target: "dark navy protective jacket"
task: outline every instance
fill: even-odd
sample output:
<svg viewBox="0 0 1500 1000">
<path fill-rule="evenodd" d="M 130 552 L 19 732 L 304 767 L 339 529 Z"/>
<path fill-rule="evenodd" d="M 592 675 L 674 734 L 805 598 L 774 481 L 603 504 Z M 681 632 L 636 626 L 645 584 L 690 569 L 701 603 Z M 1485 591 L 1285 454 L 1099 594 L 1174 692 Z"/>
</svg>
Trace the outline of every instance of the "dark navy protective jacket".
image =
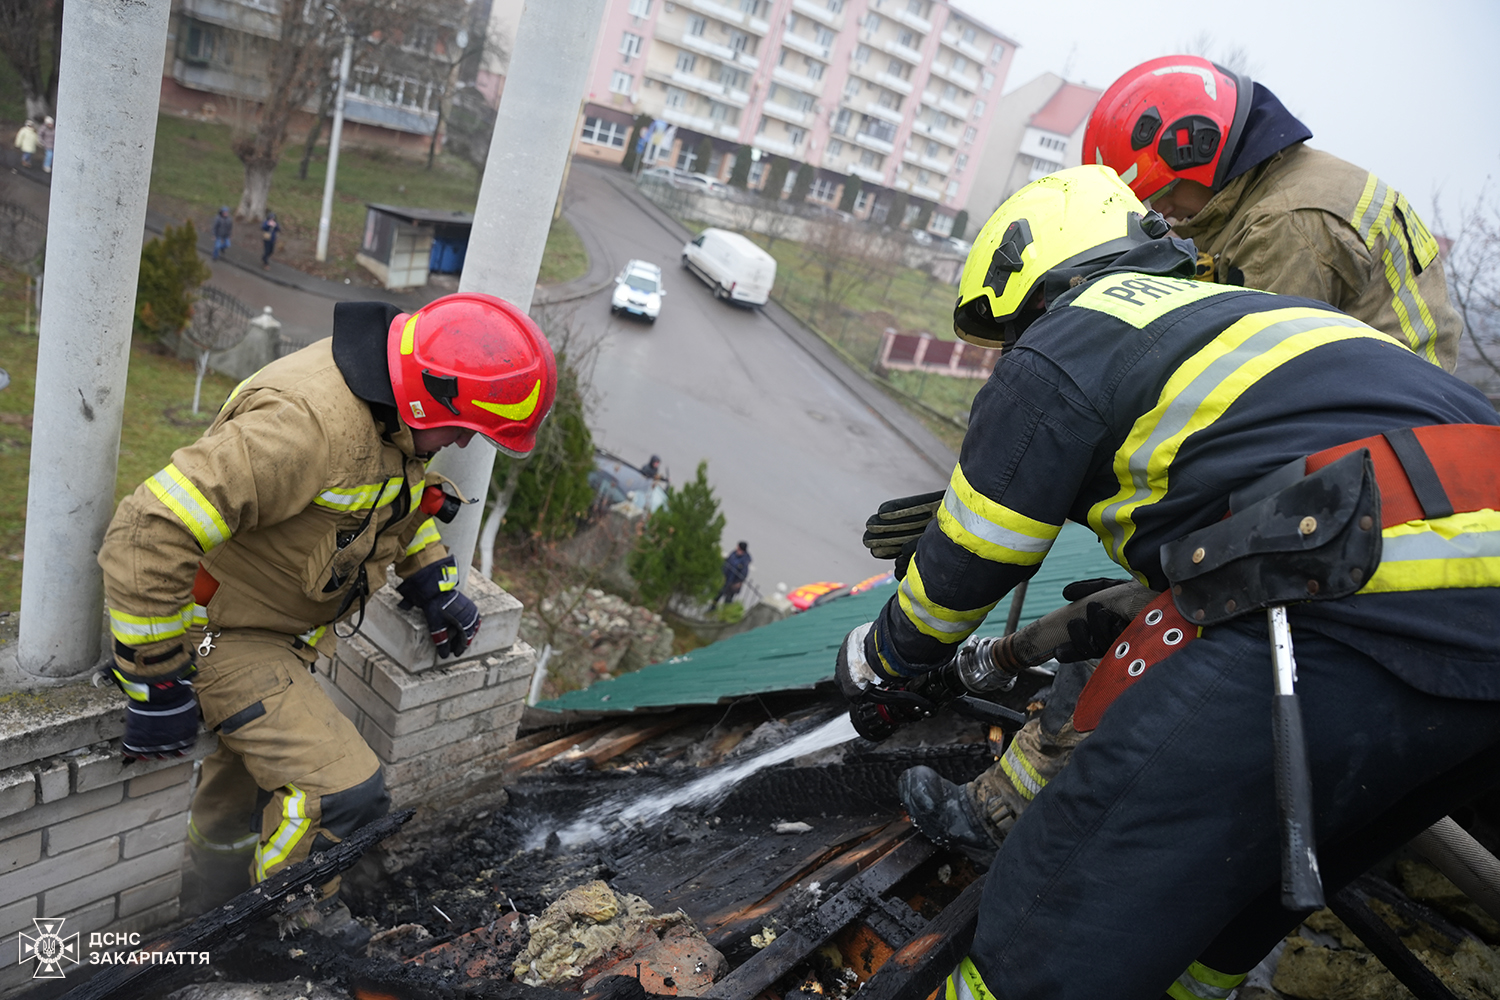
<svg viewBox="0 0 1500 1000">
<path fill-rule="evenodd" d="M 1009 590 L 1035 573 L 1066 519 L 1090 525 L 1112 559 L 1153 590 L 1168 587 L 1158 554 L 1162 545 L 1225 517 L 1230 493 L 1302 456 L 1393 429 L 1447 423 L 1500 424 L 1484 395 L 1371 328 L 1321 302 L 1191 280 L 1195 251 L 1187 241 L 1162 239 L 1138 247 L 1067 291 L 1048 287 L 1048 309 L 1005 356 L 975 400 L 961 455 L 937 518 L 928 526 L 905 579 L 876 622 L 876 649 L 890 671 L 908 675 L 941 666 Z M 1369 654 L 1418 689 L 1452 697 L 1500 699 L 1500 513 L 1486 510 L 1385 528 L 1381 566 L 1358 595 L 1292 607 L 1293 624 L 1319 630 Z"/>
</svg>

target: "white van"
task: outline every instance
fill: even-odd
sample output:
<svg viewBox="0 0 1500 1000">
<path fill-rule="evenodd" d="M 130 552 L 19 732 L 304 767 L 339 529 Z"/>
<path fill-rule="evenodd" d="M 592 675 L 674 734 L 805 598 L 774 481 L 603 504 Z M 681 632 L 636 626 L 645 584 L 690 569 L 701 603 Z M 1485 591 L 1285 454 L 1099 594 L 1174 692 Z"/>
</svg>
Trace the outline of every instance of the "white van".
<svg viewBox="0 0 1500 1000">
<path fill-rule="evenodd" d="M 748 305 L 763 305 L 768 299 L 775 279 L 776 261 L 772 256 L 744 236 L 725 230 L 710 228 L 684 246 L 682 257 L 684 267 L 696 273 L 712 287 L 717 298 Z"/>
</svg>

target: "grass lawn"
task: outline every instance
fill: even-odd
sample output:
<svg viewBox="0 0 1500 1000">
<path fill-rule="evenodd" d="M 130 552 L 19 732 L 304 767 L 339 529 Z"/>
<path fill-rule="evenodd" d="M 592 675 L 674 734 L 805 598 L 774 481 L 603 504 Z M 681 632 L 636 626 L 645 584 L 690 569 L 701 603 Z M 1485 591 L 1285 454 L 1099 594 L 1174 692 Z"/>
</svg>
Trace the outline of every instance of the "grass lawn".
<svg viewBox="0 0 1500 1000">
<path fill-rule="evenodd" d="M 11 386 L 0 393 L 0 611 L 19 610 L 26 499 L 30 464 L 31 430 L 38 340 L 34 334 L 19 332 L 24 310 L 25 278 L 19 273 L 0 264 L 0 365 L 11 375 Z M 195 375 L 192 363 L 156 353 L 138 344 L 132 350 L 127 386 L 115 497 L 117 501 L 166 464 L 172 451 L 195 440 L 210 421 L 214 410 L 235 384 L 233 379 L 210 373 L 203 382 L 203 412 L 196 417 L 190 412 Z"/>
<path fill-rule="evenodd" d="M 318 147 L 304 181 L 297 176 L 303 148 L 301 142 L 287 144 L 274 174 L 269 203 L 283 227 L 275 258 L 287 264 L 330 279 L 350 278 L 353 283 L 375 285 L 375 277 L 353 260 L 362 240 L 368 201 L 407 207 L 474 211 L 479 177 L 473 166 L 458 158 L 439 154 L 429 172 L 425 157 L 382 149 L 341 148 L 331 224 L 328 261 L 319 264 L 314 257 L 326 168 L 326 146 Z M 159 118 L 153 162 L 150 205 L 172 218 L 190 218 L 201 233 L 207 231 L 220 205 L 236 206 L 243 188 L 243 166 L 231 150 L 229 125 L 201 122 L 163 110 Z M 587 255 L 568 222 L 561 220 L 552 227 L 542 273 L 556 283 L 587 273 Z M 258 226 L 236 221 L 235 245 L 258 249 Z"/>
</svg>

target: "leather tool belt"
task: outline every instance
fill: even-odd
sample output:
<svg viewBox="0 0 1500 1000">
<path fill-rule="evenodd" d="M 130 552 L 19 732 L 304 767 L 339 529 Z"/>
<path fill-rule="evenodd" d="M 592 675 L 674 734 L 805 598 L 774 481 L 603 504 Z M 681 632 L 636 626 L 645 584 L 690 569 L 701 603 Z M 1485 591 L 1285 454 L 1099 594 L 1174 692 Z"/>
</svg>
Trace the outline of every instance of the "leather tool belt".
<svg viewBox="0 0 1500 1000">
<path fill-rule="evenodd" d="M 1297 460 L 1232 494 L 1227 518 L 1162 547 L 1162 562 L 1173 589 L 1158 596 L 1126 627 L 1081 693 L 1073 725 L 1080 733 L 1094 729 L 1111 703 L 1150 668 L 1200 635 L 1203 628 L 1270 605 L 1345 597 L 1358 591 L 1380 564 L 1380 528 L 1487 508 L 1500 509 L 1500 425 L 1434 425 L 1394 431 L 1342 444 Z"/>
</svg>

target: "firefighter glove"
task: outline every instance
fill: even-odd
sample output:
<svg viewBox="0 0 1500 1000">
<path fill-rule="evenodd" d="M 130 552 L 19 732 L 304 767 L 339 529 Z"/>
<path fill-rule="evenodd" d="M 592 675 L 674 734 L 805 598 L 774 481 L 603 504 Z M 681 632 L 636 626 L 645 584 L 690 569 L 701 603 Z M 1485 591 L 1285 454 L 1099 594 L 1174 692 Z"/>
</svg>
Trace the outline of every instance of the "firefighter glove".
<svg viewBox="0 0 1500 1000">
<path fill-rule="evenodd" d="M 196 670 L 191 651 L 180 643 L 185 663 L 174 670 L 170 676 L 146 677 L 120 668 L 119 661 L 123 658 L 117 653 L 117 664 L 112 673 L 113 678 L 130 699 L 125 720 L 125 732 L 122 741 L 122 754 L 127 763 L 137 759 L 164 759 L 186 755 L 196 742 L 199 726 L 199 716 L 190 678 Z"/>
<path fill-rule="evenodd" d="M 422 609 L 439 659 L 449 656 L 458 657 L 464 652 L 478 631 L 481 620 L 476 604 L 456 589 L 458 576 L 455 558 L 451 556 L 428 565 L 406 579 L 396 588 L 403 598 L 403 607 L 413 606 Z"/>
<path fill-rule="evenodd" d="M 1070 641 L 1056 651 L 1055 656 L 1062 663 L 1101 658 L 1112 648 L 1117 638 L 1129 623 L 1130 619 L 1097 601 L 1086 604 L 1085 615 L 1081 618 L 1073 618 L 1066 623 Z"/>
<path fill-rule="evenodd" d="M 1086 580 L 1075 581 L 1065 586 L 1062 592 L 1063 599 L 1070 603 L 1115 586 L 1132 582 L 1128 579 L 1112 578 L 1094 578 Z"/>
<path fill-rule="evenodd" d="M 946 491 L 941 490 L 882 502 L 876 513 L 868 519 L 862 541 L 876 558 L 895 559 L 901 556 L 909 543 L 912 550 L 941 505 Z M 909 550 L 905 558 L 910 560 Z"/>
<path fill-rule="evenodd" d="M 846 637 L 837 654 L 835 674 L 839 689 L 850 702 L 857 702 L 863 700 L 872 684 L 879 686 L 882 682 L 872 664 L 876 662 L 873 646 L 873 623 L 865 623 L 852 630 Z"/>
</svg>

